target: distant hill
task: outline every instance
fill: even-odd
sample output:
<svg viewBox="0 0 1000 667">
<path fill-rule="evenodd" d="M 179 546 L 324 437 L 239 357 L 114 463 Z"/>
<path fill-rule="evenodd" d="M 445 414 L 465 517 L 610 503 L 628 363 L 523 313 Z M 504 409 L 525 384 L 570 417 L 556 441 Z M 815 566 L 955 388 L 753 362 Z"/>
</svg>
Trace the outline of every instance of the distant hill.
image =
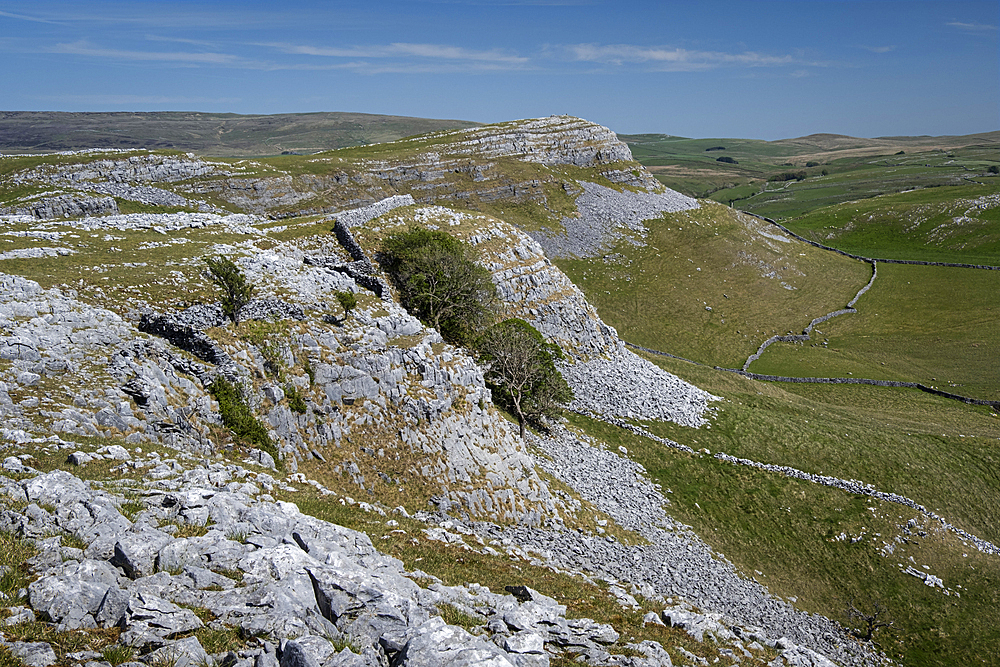
<svg viewBox="0 0 1000 667">
<path fill-rule="evenodd" d="M 985 181 L 991 167 L 1000 166 L 1000 130 L 972 135 L 860 138 L 834 134 L 818 134 L 775 141 L 729 138 L 693 139 L 659 134 L 621 135 L 635 157 L 663 184 L 690 196 L 705 197 L 768 217 L 787 220 L 819 207 L 891 193 L 925 188 Z"/>
<path fill-rule="evenodd" d="M 51 152 L 89 148 L 126 148 L 173 149 L 213 156 L 259 156 L 295 152 L 304 153 L 383 142 L 433 131 L 474 127 L 480 124 L 468 121 L 430 119 L 343 112 L 303 113 L 268 115 L 217 114 L 194 112 L 15 112 L 0 112 L 0 153 Z"/>
</svg>

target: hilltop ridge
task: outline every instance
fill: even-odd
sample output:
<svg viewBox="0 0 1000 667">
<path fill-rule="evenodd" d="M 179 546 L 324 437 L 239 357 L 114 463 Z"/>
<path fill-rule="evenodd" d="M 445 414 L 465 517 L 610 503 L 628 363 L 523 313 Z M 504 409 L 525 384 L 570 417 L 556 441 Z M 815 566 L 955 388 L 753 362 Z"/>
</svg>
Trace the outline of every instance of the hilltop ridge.
<svg viewBox="0 0 1000 667">
<path fill-rule="evenodd" d="M 343 147 L 385 142 L 407 136 L 443 129 L 469 127 L 479 125 L 470 121 L 425 119 L 397 116 L 342 112 L 254 115 L 194 112 L 50 112 L 0 111 L 0 153 L 50 152 L 96 148 L 149 149 L 168 149 L 194 152 L 202 155 L 229 156 L 273 155 L 284 152 L 309 153 Z"/>
</svg>

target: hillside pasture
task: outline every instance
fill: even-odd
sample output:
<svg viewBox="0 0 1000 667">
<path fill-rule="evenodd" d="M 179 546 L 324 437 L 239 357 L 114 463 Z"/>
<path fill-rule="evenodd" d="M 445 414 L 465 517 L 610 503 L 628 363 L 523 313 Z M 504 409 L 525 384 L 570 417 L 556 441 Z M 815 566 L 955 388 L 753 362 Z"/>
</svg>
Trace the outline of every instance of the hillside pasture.
<svg viewBox="0 0 1000 667">
<path fill-rule="evenodd" d="M 616 327 L 623 340 L 713 366 L 738 367 L 771 335 L 799 332 L 814 318 L 844 307 L 870 279 L 870 265 L 822 250 L 796 240 L 767 223 L 704 199 L 700 209 L 671 214 L 646 222 L 648 233 L 643 247 L 624 242 L 597 260 L 556 260 L 558 264 L 584 292 L 606 322 Z"/>
<path fill-rule="evenodd" d="M 706 197 L 773 219 L 789 220 L 826 206 L 909 190 L 994 182 L 987 169 L 1000 164 L 1000 131 L 961 137 L 898 137 L 866 139 L 832 135 L 819 135 L 771 142 L 741 139 L 691 139 L 661 135 L 624 135 L 636 159 L 649 169 L 665 185 L 692 196 Z M 785 172 L 801 175 L 803 179 L 777 180 Z M 738 164 L 718 162 L 720 155 L 734 159 Z"/>
<path fill-rule="evenodd" d="M 874 285 L 857 303 L 858 313 L 832 319 L 818 326 L 812 341 L 803 343 L 775 343 L 748 369 L 754 373 L 792 376 L 872 378 L 922 383 L 949 392 L 984 400 L 1000 400 L 1000 369 L 996 362 L 996 352 L 1000 347 L 1000 305 L 996 298 L 1000 290 L 1000 271 L 883 263 L 878 266 L 879 275 Z"/>
<path fill-rule="evenodd" d="M 850 202 L 815 210 L 792 220 L 782 221 L 785 226 L 805 238 L 852 253 L 878 258 L 974 264 L 1000 265 L 1000 177 L 982 178 L 984 184 L 967 184 L 955 187 L 925 189 Z"/>
<path fill-rule="evenodd" d="M 956 664 L 990 664 L 990 649 L 1000 638 L 989 619 L 1000 600 L 995 583 L 1000 575 L 1000 563 L 910 508 L 718 460 L 706 453 L 686 454 L 633 434 L 579 416 L 570 422 L 612 446 L 624 446 L 668 492 L 670 515 L 689 525 L 741 571 L 799 607 L 848 623 L 843 613 L 851 601 L 871 597 L 886 606 L 895 623 L 891 631 L 876 635 L 878 646 L 907 665 L 938 665 L 945 656 Z M 1000 422 L 988 411 L 910 390 L 824 385 L 787 385 L 761 382 L 675 360 L 649 357 L 664 368 L 725 399 L 710 428 L 693 429 L 667 424 L 644 423 L 643 427 L 700 451 L 704 449 L 869 483 L 908 496 L 983 539 L 1000 540 L 994 518 L 999 511 L 1000 483 L 995 473 L 1000 462 Z M 911 565 L 936 575 L 958 596 L 949 596 L 903 571 Z M 912 518 L 916 524 L 909 534 L 904 531 Z"/>
</svg>

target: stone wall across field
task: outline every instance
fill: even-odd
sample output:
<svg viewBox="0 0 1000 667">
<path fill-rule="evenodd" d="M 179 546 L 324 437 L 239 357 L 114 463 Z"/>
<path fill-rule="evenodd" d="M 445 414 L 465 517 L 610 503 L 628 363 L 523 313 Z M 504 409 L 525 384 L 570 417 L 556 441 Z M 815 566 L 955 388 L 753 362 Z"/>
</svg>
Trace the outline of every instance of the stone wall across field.
<svg viewBox="0 0 1000 667">
<path fill-rule="evenodd" d="M 747 211 L 741 212 L 765 221 L 777 227 L 789 235 L 812 246 L 865 262 L 881 262 L 889 264 L 898 264 L 966 268 L 986 270 L 1000 270 L 1000 266 L 926 261 L 916 260 L 904 260 L 866 257 L 850 253 L 839 249 L 824 245 L 796 234 L 776 221 Z"/>
<path fill-rule="evenodd" d="M 995 401 L 976 399 L 940 390 L 936 388 L 919 383 L 889 380 L 880 380 L 860 378 L 831 378 L 809 377 L 794 377 L 758 374 L 740 370 L 719 368 L 757 380 L 776 382 L 825 384 L 856 384 L 887 387 L 911 388 L 935 395 L 973 405 L 989 406 L 1000 411 L 1000 401 Z"/>
</svg>

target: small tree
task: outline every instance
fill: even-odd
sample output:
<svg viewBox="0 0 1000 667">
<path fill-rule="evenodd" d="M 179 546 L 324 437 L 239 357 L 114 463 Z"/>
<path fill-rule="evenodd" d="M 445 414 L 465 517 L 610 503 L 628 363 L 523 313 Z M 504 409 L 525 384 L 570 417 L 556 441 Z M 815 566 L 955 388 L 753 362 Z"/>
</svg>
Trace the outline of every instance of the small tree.
<svg viewBox="0 0 1000 667">
<path fill-rule="evenodd" d="M 996 174 L 1000 174 L 1000 166 L 995 165 L 991 165 L 987 170 L 989 174 L 990 173 L 996 175 Z"/>
<path fill-rule="evenodd" d="M 357 299 L 354 293 L 349 291 L 336 291 L 336 297 L 344 311 L 344 317 L 345 321 L 350 312 L 357 306 Z"/>
<path fill-rule="evenodd" d="M 888 611 L 879 601 L 867 596 L 860 604 L 856 600 L 852 600 L 845 611 L 845 615 L 853 623 L 859 624 L 863 627 L 854 630 L 853 634 L 858 638 L 864 641 L 871 641 L 876 631 L 882 628 L 892 627 L 894 621 L 888 618 Z"/>
<path fill-rule="evenodd" d="M 222 290 L 221 300 L 223 311 L 235 324 L 238 320 L 238 314 L 241 308 L 251 301 L 255 288 L 245 277 L 239 267 L 229 259 L 222 256 L 217 257 L 207 257 L 205 261 L 209 269 L 212 282 Z"/>
<path fill-rule="evenodd" d="M 414 227 L 407 230 L 389 235 L 383 240 L 381 261 L 394 280 L 405 308 L 429 325 L 439 330 L 445 338 L 458 343 L 468 343 L 489 322 L 496 295 L 496 289 L 489 271 L 474 262 L 470 250 L 465 244 L 444 232 Z"/>
<path fill-rule="evenodd" d="M 477 342 L 477 348 L 487 367 L 486 378 L 496 400 L 513 411 L 518 420 L 521 439 L 525 437 L 525 425 L 527 421 L 537 422 L 541 417 L 555 417 L 560 411 L 561 406 L 574 398 L 572 391 L 556 367 L 554 362 L 562 357 L 562 353 L 558 346 L 544 341 L 540 333 L 531 324 L 519 319 L 508 319 L 487 329 Z"/>
</svg>

